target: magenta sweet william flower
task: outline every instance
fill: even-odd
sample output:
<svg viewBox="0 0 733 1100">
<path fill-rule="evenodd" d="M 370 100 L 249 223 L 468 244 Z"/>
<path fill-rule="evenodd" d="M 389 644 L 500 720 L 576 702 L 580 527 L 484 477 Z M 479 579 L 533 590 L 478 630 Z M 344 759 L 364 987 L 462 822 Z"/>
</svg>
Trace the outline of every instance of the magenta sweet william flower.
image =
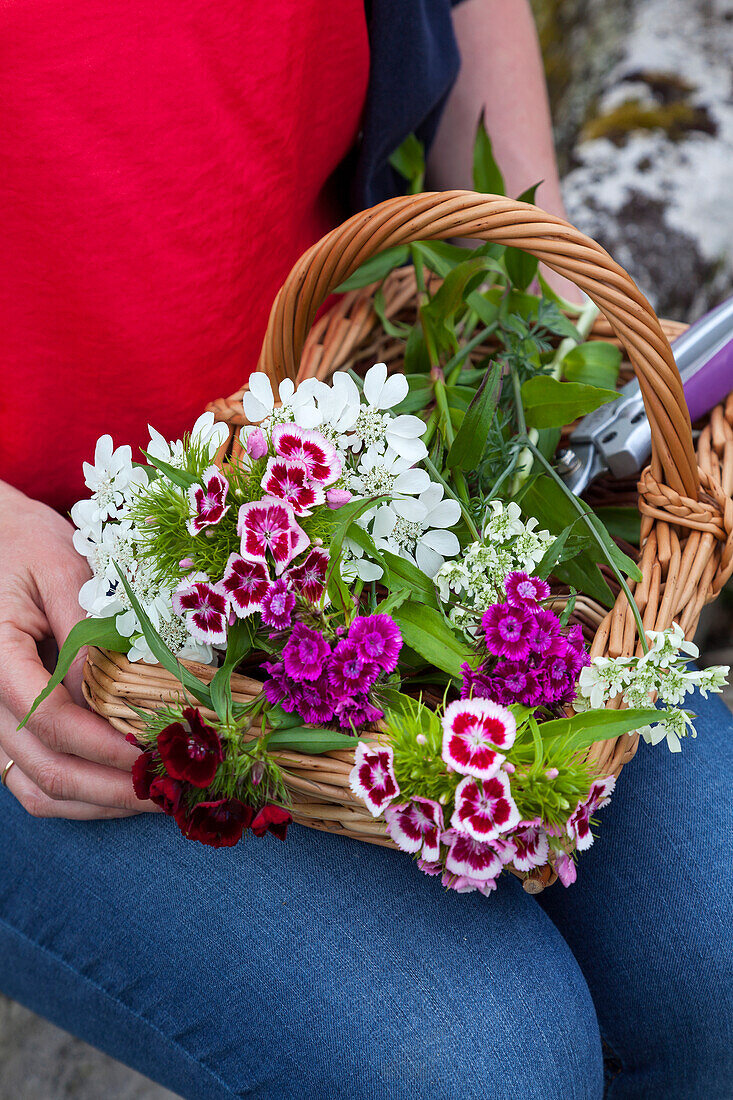
<svg viewBox="0 0 733 1100">
<path fill-rule="evenodd" d="M 288 826 L 293 822 L 292 814 L 280 806 L 273 804 L 267 804 L 257 813 L 251 822 L 250 829 L 255 836 L 262 837 L 268 832 L 282 841 L 286 839 Z"/>
<path fill-rule="evenodd" d="M 177 615 L 184 616 L 189 633 L 198 641 L 210 644 L 222 644 L 226 643 L 229 606 L 227 594 L 217 585 L 212 584 L 204 574 L 194 574 L 186 578 L 182 579 L 172 596 L 172 606 Z"/>
<path fill-rule="evenodd" d="M 560 620 L 555 613 L 547 609 L 540 609 L 535 614 L 535 622 L 536 630 L 531 642 L 531 651 L 544 657 L 559 656 L 564 655 L 568 644 L 566 637 L 563 633 Z"/>
<path fill-rule="evenodd" d="M 446 871 L 443 874 L 442 884 L 447 888 L 451 889 L 461 894 L 476 892 L 480 892 L 483 896 L 487 896 L 497 888 L 497 884 L 495 879 L 480 880 L 467 875 L 458 876 Z"/>
<path fill-rule="evenodd" d="M 540 601 L 549 597 L 550 593 L 550 586 L 546 581 L 539 578 L 530 576 L 525 572 L 512 572 L 505 578 L 504 585 L 508 601 L 513 604 L 524 603 L 531 605 L 538 605 Z"/>
<path fill-rule="evenodd" d="M 262 598 L 261 614 L 262 622 L 267 626 L 279 631 L 287 629 L 292 624 L 292 617 L 296 602 L 295 594 L 289 588 L 287 582 L 284 578 L 278 578 L 268 589 Z"/>
<path fill-rule="evenodd" d="M 346 730 L 354 731 L 364 726 L 373 724 L 379 719 L 383 717 L 383 711 L 372 704 L 367 695 L 346 696 L 336 700 L 334 706 L 335 715 L 341 727 Z"/>
<path fill-rule="evenodd" d="M 512 861 L 516 869 L 522 871 L 529 871 L 536 867 L 544 865 L 548 861 L 549 847 L 547 835 L 544 829 L 536 825 L 527 825 L 516 830 L 507 839 L 515 846 Z"/>
<path fill-rule="evenodd" d="M 399 849 L 413 854 L 419 852 L 423 860 L 437 861 L 440 855 L 441 837 L 443 830 L 443 810 L 438 802 L 427 798 L 415 797 L 410 802 L 397 805 L 392 804 L 385 809 L 384 814 L 388 833 Z"/>
<path fill-rule="evenodd" d="M 189 707 L 184 710 L 180 721 L 169 724 L 158 734 L 157 748 L 168 774 L 179 781 L 186 781 L 199 788 L 205 788 L 210 785 L 223 758 L 222 745 L 216 730 L 204 722 L 198 710 Z"/>
<path fill-rule="evenodd" d="M 278 456 L 303 463 L 311 480 L 322 486 L 330 485 L 340 477 L 342 470 L 342 463 L 335 446 L 316 431 L 301 428 L 294 424 L 280 424 L 273 429 L 272 437 L 275 450 Z"/>
<path fill-rule="evenodd" d="M 355 762 L 350 774 L 350 785 L 352 792 L 364 801 L 373 817 L 379 816 L 400 793 L 394 773 L 393 762 L 393 751 L 391 746 L 371 746 L 359 741 L 355 754 Z"/>
<path fill-rule="evenodd" d="M 233 846 L 239 841 L 244 831 L 252 821 L 253 815 L 252 809 L 236 799 L 221 799 L 216 801 L 200 802 L 189 811 L 179 811 L 175 819 L 183 835 L 188 839 L 196 840 L 212 847 Z"/>
<path fill-rule="evenodd" d="M 275 457 L 269 459 L 261 484 L 266 495 L 288 502 L 297 516 L 309 516 L 314 506 L 324 502 L 324 491 L 312 482 L 304 463 L 289 459 Z"/>
<path fill-rule="evenodd" d="M 591 817 L 596 810 L 606 805 L 615 786 L 615 778 L 612 774 L 604 779 L 595 781 L 592 785 L 586 799 L 580 802 L 566 824 L 567 835 L 576 842 L 577 849 L 582 851 L 590 847 L 594 840 L 590 825 Z"/>
<path fill-rule="evenodd" d="M 511 794 L 509 777 L 500 770 L 495 776 L 482 781 L 469 776 L 459 783 L 455 793 L 455 808 L 451 821 L 451 827 L 459 831 L 465 832 L 478 841 L 489 841 L 513 828 L 520 822 L 520 816 Z"/>
<path fill-rule="evenodd" d="M 460 773 L 478 778 L 489 779 L 497 773 L 506 758 L 499 750 L 511 748 L 516 735 L 516 722 L 510 711 L 489 699 L 469 699 L 451 702 L 445 710 L 442 720 L 443 733 L 442 758 L 447 764 Z"/>
<path fill-rule="evenodd" d="M 486 645 L 490 653 L 500 657 L 506 657 L 513 660 L 522 660 L 528 656 L 533 638 L 537 628 L 534 614 L 523 604 L 502 603 L 493 605 L 487 609 L 482 619 L 482 628 L 484 632 Z"/>
<path fill-rule="evenodd" d="M 178 813 L 181 806 L 182 796 L 185 788 L 183 784 L 170 776 L 157 776 L 150 785 L 150 799 L 164 811 L 168 816 L 174 816 Z"/>
<path fill-rule="evenodd" d="M 425 860 L 421 858 L 418 858 L 417 863 L 418 868 L 425 874 L 429 876 L 436 876 L 443 873 L 443 868 L 442 863 L 438 860 Z"/>
<path fill-rule="evenodd" d="M 237 531 L 241 538 L 241 555 L 249 561 L 266 563 L 268 551 L 274 560 L 276 574 L 280 575 L 293 559 L 309 545 L 309 538 L 296 521 L 293 509 L 289 503 L 266 495 L 262 500 L 244 504 L 239 508 Z"/>
<path fill-rule="evenodd" d="M 334 702 L 327 676 L 324 672 L 317 680 L 303 682 L 292 695 L 297 701 L 296 709 L 306 723 L 318 725 L 331 721 L 334 715 Z"/>
<path fill-rule="evenodd" d="M 270 577 L 267 567 L 261 562 L 248 561 L 236 553 L 232 553 L 229 558 L 219 587 L 226 593 L 236 616 L 244 618 L 255 612 L 262 610 L 264 599 L 270 588 Z"/>
<path fill-rule="evenodd" d="M 328 675 L 335 697 L 346 698 L 366 693 L 380 674 L 380 668 L 376 661 L 368 659 L 362 654 L 354 641 L 349 637 L 338 642 L 328 667 Z"/>
<path fill-rule="evenodd" d="M 328 563 L 329 559 L 326 551 L 316 547 L 312 549 L 302 563 L 288 569 L 287 578 L 294 591 L 301 595 L 307 601 L 314 605 L 319 603 L 325 588 Z"/>
<path fill-rule="evenodd" d="M 354 619 L 349 629 L 348 640 L 353 643 L 360 656 L 366 661 L 376 663 L 384 673 L 390 673 L 396 668 L 399 654 L 402 647 L 402 639 L 398 626 L 388 614 L 375 614 L 368 616 L 360 616 Z"/>
<path fill-rule="evenodd" d="M 268 701 L 273 705 L 281 705 L 286 712 L 291 713 L 297 711 L 300 700 L 300 685 L 288 676 L 282 661 L 275 662 L 263 662 L 263 667 L 271 677 L 263 683 L 263 691 Z"/>
<path fill-rule="evenodd" d="M 203 472 L 203 485 L 192 485 L 188 490 L 188 496 L 191 517 L 187 523 L 188 532 L 195 536 L 206 527 L 219 523 L 230 506 L 224 504 L 229 488 L 228 480 L 216 466 L 210 466 Z"/>
<path fill-rule="evenodd" d="M 507 705 L 515 703 L 534 707 L 551 700 L 547 698 L 547 684 L 545 672 L 542 667 L 533 667 L 530 663 L 503 661 L 499 661 L 494 671 L 494 681 L 500 685 L 502 700 Z"/>
<path fill-rule="evenodd" d="M 283 661 L 286 673 L 295 680 L 316 680 L 323 674 L 326 661 L 331 652 L 329 644 L 320 632 L 301 623 L 296 623 L 283 650 Z"/>
<path fill-rule="evenodd" d="M 491 843 L 479 841 L 465 833 L 450 829 L 443 833 L 442 841 L 449 846 L 445 861 L 445 871 L 459 877 L 464 876 L 477 882 L 483 883 L 496 878 L 501 871 L 503 866 L 501 855 Z"/>
</svg>

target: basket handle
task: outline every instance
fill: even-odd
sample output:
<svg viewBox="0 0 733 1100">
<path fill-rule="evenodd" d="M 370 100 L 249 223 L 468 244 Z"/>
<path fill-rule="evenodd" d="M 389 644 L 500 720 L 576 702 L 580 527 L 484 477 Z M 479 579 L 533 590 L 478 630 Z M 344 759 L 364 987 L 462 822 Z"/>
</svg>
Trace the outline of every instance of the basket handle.
<svg viewBox="0 0 733 1100">
<path fill-rule="evenodd" d="M 258 366 L 276 383 L 288 377 L 296 381 L 302 348 L 317 312 L 330 293 L 376 252 L 423 239 L 476 238 L 518 248 L 530 253 L 585 291 L 606 317 L 636 371 L 652 431 L 652 472 L 655 478 L 685 496 L 697 499 L 699 486 L 690 419 L 679 373 L 668 341 L 653 310 L 628 274 L 597 243 L 563 220 L 532 205 L 507 198 L 466 191 L 446 191 L 393 198 L 351 217 L 314 244 L 298 261 L 278 293 L 272 308 Z"/>
</svg>

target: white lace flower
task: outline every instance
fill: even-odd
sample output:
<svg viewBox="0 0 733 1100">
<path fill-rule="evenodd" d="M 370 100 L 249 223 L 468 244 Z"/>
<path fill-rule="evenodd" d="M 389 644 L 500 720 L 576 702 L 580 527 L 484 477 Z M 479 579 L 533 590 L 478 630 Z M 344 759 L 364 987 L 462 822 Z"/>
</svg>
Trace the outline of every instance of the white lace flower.
<svg viewBox="0 0 733 1100">
<path fill-rule="evenodd" d="M 414 466 L 409 459 L 403 458 L 389 447 L 383 454 L 377 447 L 371 446 L 360 457 L 356 471 L 351 474 L 348 480 L 348 486 L 351 491 L 361 497 L 398 495 L 403 496 L 413 496 L 424 492 L 431 483 L 430 475 L 424 469 Z"/>
<path fill-rule="evenodd" d="M 316 429 L 332 442 L 337 443 L 341 436 L 352 429 L 357 421 L 361 405 L 361 394 L 352 377 L 345 372 L 335 372 L 332 376 L 330 385 L 320 381 L 312 380 L 314 384 L 308 388 L 308 401 L 295 410 L 295 419 L 300 427 Z"/>
<path fill-rule="evenodd" d="M 74 504 L 71 509 L 71 518 L 77 529 L 72 533 L 73 544 L 77 552 L 88 559 L 94 555 L 96 548 L 102 537 L 102 521 L 99 517 L 99 510 L 95 501 L 90 499 L 85 499 Z"/>
<path fill-rule="evenodd" d="M 366 556 L 362 547 L 347 537 L 343 543 L 340 567 L 341 577 L 348 583 L 352 583 L 357 579 L 367 582 L 375 581 L 381 578 L 383 571 L 381 566 Z"/>
<path fill-rule="evenodd" d="M 695 644 L 686 640 L 681 626 L 675 622 L 671 627 L 663 631 L 647 631 L 647 638 L 650 643 L 650 651 L 640 659 L 646 663 L 652 663 L 660 667 L 665 668 L 678 659 L 680 654 L 685 654 L 693 660 L 699 657 L 699 649 Z"/>
<path fill-rule="evenodd" d="M 257 371 L 250 375 L 248 382 L 248 389 L 244 394 L 243 405 L 246 418 L 252 424 L 257 424 L 270 419 L 274 422 L 297 422 L 302 427 L 313 427 L 312 423 L 301 423 L 297 418 L 298 411 L 312 405 L 314 392 L 320 392 L 320 387 L 329 388 L 317 379 L 306 379 L 296 387 L 292 380 L 288 378 L 281 380 L 278 390 L 280 404 L 276 411 L 276 402 L 270 379 L 264 372 Z"/>
<path fill-rule="evenodd" d="M 213 412 L 206 412 L 197 418 L 191 430 L 190 437 L 191 444 L 206 449 L 207 457 L 212 458 L 227 439 L 229 430 L 226 424 L 215 421 Z M 147 449 L 149 455 L 180 469 L 185 463 L 186 449 L 182 440 L 169 442 L 154 428 L 148 424 L 150 439 Z"/>
<path fill-rule="evenodd" d="M 591 709 L 602 709 L 608 701 L 624 691 L 629 684 L 634 674 L 633 661 L 629 658 L 608 658 L 599 656 L 593 659 L 592 663 L 582 669 L 578 678 L 577 689 L 579 699 L 588 701 Z"/>
<path fill-rule="evenodd" d="M 94 463 L 83 462 L 83 468 L 85 483 L 92 493 L 91 499 L 95 507 L 87 510 L 89 521 L 97 520 L 103 521 L 109 518 L 119 518 L 127 512 L 131 500 L 134 486 L 146 483 L 147 478 L 143 470 L 133 468 L 131 447 L 127 444 L 114 449 L 112 437 L 107 434 L 99 438 L 95 448 Z"/>
<path fill-rule="evenodd" d="M 704 698 L 707 698 L 708 692 L 719 693 L 723 691 L 726 686 L 730 672 L 730 666 L 712 666 L 706 669 L 698 671 L 694 673 L 698 689 Z"/>
<path fill-rule="evenodd" d="M 673 709 L 665 716 L 664 720 L 639 730 L 640 735 L 647 744 L 655 745 L 666 739 L 669 750 L 676 753 L 681 751 L 680 739 L 688 736 L 697 737 L 691 714 L 686 711 L 679 709 Z"/>
<path fill-rule="evenodd" d="M 378 509 L 374 519 L 372 535 L 378 549 L 386 549 L 410 561 L 429 577 L 433 578 L 444 563 L 446 557 L 452 557 L 460 551 L 460 545 L 455 534 L 450 530 L 460 519 L 460 508 L 457 502 L 451 499 L 443 499 L 444 493 L 442 485 L 433 482 L 416 498 L 397 498 Z"/>
</svg>

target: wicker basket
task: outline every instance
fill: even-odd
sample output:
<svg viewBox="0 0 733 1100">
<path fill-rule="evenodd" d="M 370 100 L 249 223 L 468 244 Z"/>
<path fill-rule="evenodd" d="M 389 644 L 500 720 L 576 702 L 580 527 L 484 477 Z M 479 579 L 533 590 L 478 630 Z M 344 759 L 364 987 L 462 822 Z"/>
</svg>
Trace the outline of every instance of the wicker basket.
<svg viewBox="0 0 733 1100">
<path fill-rule="evenodd" d="M 593 335 L 618 340 L 639 380 L 652 430 L 652 457 L 638 484 L 638 505 L 642 516 L 640 564 L 643 578 L 634 594 L 646 629 L 663 629 L 678 620 L 688 638 L 693 637 L 703 605 L 714 598 L 733 570 L 733 397 L 713 411 L 695 446 L 684 394 L 669 343 L 685 326 L 660 322 L 634 283 L 600 246 L 567 223 L 531 205 L 499 197 L 458 191 L 395 198 L 349 219 L 306 252 L 292 271 L 274 302 L 259 364 L 275 383 L 285 378 L 328 377 L 334 370 L 385 361 L 399 370 L 399 348 L 384 335 L 371 304 L 371 289 L 346 294 L 310 331 L 318 310 L 330 293 L 369 257 L 387 248 L 423 239 L 477 238 L 523 249 L 580 286 L 596 303 L 602 313 Z M 277 754 L 293 797 L 295 820 L 314 828 L 391 846 L 383 827 L 348 789 L 353 752 L 336 752 L 316 757 L 286 752 Z M 180 685 L 162 667 L 130 663 L 124 656 L 91 649 L 85 671 L 85 692 L 90 705 L 124 733 L 141 726 L 127 702 L 144 709 L 181 696 Z M 609 613 L 587 597 L 579 600 L 574 614 L 592 641 L 592 656 L 631 654 L 637 647 L 635 620 L 622 593 Z M 637 734 L 595 744 L 589 752 L 602 774 L 618 773 L 637 751 Z M 406 269 L 391 274 L 384 289 L 388 315 L 415 312 L 416 289 L 412 270 Z M 209 407 L 231 426 L 230 444 L 236 449 L 238 429 L 244 422 L 240 392 Z M 232 679 L 236 698 L 247 700 L 260 692 L 259 682 L 238 674 Z M 538 893 L 553 877 L 548 868 L 522 876 L 526 890 Z M 212 670 L 201 665 L 190 666 L 204 680 L 211 679 Z M 630 486 L 618 487 L 628 500 Z"/>
</svg>

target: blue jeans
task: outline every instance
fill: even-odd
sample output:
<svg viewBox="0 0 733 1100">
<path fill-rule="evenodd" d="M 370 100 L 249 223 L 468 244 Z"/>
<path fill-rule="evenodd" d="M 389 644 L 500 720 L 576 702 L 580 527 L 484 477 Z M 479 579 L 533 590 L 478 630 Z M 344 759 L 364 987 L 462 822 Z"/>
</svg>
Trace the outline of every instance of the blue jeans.
<svg viewBox="0 0 733 1100">
<path fill-rule="evenodd" d="M 603 1094 L 604 1054 L 609 1096 L 695 1100 L 733 1097 L 733 991 L 732 830 L 733 721 L 720 702 L 697 700 L 699 737 L 678 756 L 643 744 L 601 817 L 601 838 L 579 861 L 579 882 L 568 890 L 557 884 L 535 901 L 511 877 L 489 898 L 448 894 L 399 853 L 294 827 L 285 845 L 270 837 L 218 852 L 183 840 L 170 821 L 154 816 L 94 824 L 30 819 L 6 790 L 0 791 L 0 985 L 5 993 L 188 1098 L 210 1100 L 238 1097 L 278 1100 L 596 1100 Z"/>
</svg>

